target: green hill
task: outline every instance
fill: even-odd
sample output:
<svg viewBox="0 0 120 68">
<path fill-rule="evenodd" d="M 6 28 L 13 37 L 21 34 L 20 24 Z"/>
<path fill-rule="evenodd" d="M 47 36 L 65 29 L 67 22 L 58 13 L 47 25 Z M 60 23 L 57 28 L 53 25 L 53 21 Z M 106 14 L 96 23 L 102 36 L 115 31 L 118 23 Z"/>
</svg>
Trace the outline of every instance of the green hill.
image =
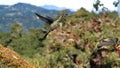
<svg viewBox="0 0 120 68">
<path fill-rule="evenodd" d="M 32 27 L 37 28 L 41 27 L 43 24 L 41 20 L 37 19 L 34 13 L 36 12 L 42 14 L 43 16 L 47 16 L 46 15 L 51 17 L 54 18 L 57 16 L 58 11 L 54 10 L 49 10 L 36 6 L 24 3 L 16 3 L 18 4 L 10 5 L 0 5 L 0 31 L 9 31 L 10 29 L 10 25 L 14 23 L 21 23 L 23 27 L 23 28 L 25 31 L 30 28 Z"/>
<path fill-rule="evenodd" d="M 13 23 L 11 32 L 6 32 L 8 33 L 2 32 L 0 34 L 0 43 L 6 47 L 11 49 L 15 51 L 21 55 L 23 57 L 24 57 L 37 67 L 44 68 L 119 68 L 120 66 L 120 51 L 119 47 L 120 43 L 120 20 L 116 12 L 108 12 L 96 14 L 93 12 L 89 12 L 83 8 L 82 8 L 75 13 L 71 15 L 65 16 L 59 21 L 60 23 L 58 24 L 59 26 L 55 28 L 55 29 L 48 33 L 47 37 L 43 40 L 42 41 L 40 40 L 45 34 L 42 29 L 37 29 L 33 28 L 29 29 L 28 33 L 23 33 L 21 27 L 23 27 L 19 24 L 14 24 Z M 46 26 L 42 28 L 44 29 L 46 29 L 49 27 L 45 25 Z"/>
</svg>

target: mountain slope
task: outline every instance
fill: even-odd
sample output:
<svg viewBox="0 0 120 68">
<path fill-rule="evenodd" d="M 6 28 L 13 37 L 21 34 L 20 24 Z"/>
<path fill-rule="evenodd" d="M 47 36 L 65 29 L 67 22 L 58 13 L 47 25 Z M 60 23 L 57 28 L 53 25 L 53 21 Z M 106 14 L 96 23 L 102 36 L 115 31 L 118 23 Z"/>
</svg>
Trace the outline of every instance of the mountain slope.
<svg viewBox="0 0 120 68">
<path fill-rule="evenodd" d="M 45 32 L 41 31 L 41 29 L 31 29 L 28 34 L 23 34 L 20 36 L 15 36 L 19 34 L 20 33 L 15 34 L 13 33 L 19 30 L 14 30 L 11 36 L 11 32 L 7 33 L 0 33 L 0 43 L 4 44 L 6 47 L 6 43 L 8 48 L 11 48 L 17 52 L 21 55 L 28 59 L 33 60 L 32 63 L 38 66 L 40 66 L 40 68 L 99 68 L 113 68 L 115 67 L 120 68 L 120 50 L 118 47 L 120 44 L 120 20 L 116 12 L 109 12 L 97 14 L 91 13 L 87 11 L 83 8 L 82 8 L 75 13 L 69 16 L 66 16 L 59 21 L 60 22 L 58 27 L 52 31 L 50 31 L 46 38 L 43 40 L 42 41 L 38 39 L 44 38 L 43 37 Z M 9 43 L 10 40 L 12 40 L 13 41 Z"/>
<path fill-rule="evenodd" d="M 116 48 L 115 48 L 120 42 L 116 41 L 116 37 L 118 39 L 120 39 L 120 21 L 117 15 L 117 13 L 112 12 L 108 14 L 108 13 L 99 14 L 99 16 L 95 15 L 91 13 L 90 13 L 82 8 L 71 16 L 67 18 L 67 20 L 63 26 L 59 27 L 50 33 L 49 34 L 44 42 L 45 45 L 49 47 L 48 50 L 49 57 L 51 55 L 50 59 L 51 57 L 52 61 L 51 59 L 50 61 L 51 68 L 52 68 L 52 65 L 56 67 L 60 67 L 64 66 L 64 67 L 68 66 L 71 68 L 75 68 L 73 67 L 80 68 L 98 68 L 96 67 L 104 68 L 108 68 L 119 67 L 119 59 L 118 52 L 116 52 Z M 103 42 L 105 41 L 102 39 L 107 39 L 107 41 L 111 39 L 112 39 L 113 42 L 109 42 L 109 44 L 104 44 Z M 60 66 L 56 64 L 60 64 L 62 66 Z M 99 46 L 100 44 L 100 48 Z M 70 58 L 72 59 L 69 59 Z M 72 61 L 69 61 L 70 60 Z M 68 64 L 70 65 L 67 65 Z"/>
<path fill-rule="evenodd" d="M 10 25 L 13 23 L 17 23 L 15 22 L 20 23 L 23 25 L 23 29 L 27 29 L 33 27 L 37 28 L 42 26 L 44 24 L 40 22 L 43 22 L 36 18 L 36 17 L 34 13 L 35 12 L 39 13 L 43 15 L 47 15 L 51 17 L 55 18 L 58 12 L 59 11 L 52 10 L 48 10 L 43 8 L 28 4 L 24 3 L 16 3 L 18 4 L 10 5 L 0 5 L 0 31 L 8 31 L 10 27 Z M 4 28 L 5 27 L 7 28 Z"/>
</svg>

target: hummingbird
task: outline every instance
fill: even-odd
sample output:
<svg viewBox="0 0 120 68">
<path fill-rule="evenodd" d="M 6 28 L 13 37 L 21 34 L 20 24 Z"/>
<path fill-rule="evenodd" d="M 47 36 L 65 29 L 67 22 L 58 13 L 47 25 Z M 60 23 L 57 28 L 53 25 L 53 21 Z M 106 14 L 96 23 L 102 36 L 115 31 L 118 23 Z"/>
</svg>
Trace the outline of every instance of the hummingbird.
<svg viewBox="0 0 120 68">
<path fill-rule="evenodd" d="M 60 22 L 59 21 L 61 20 L 63 16 L 61 16 L 56 20 L 55 20 L 52 18 L 48 16 L 45 17 L 37 13 L 34 14 L 38 17 L 40 18 L 38 19 L 40 19 L 49 25 L 49 29 L 44 31 L 41 31 L 45 33 L 44 37 L 41 39 L 39 40 L 44 40 L 50 32 L 57 28 L 58 26 L 59 28 Z"/>
</svg>

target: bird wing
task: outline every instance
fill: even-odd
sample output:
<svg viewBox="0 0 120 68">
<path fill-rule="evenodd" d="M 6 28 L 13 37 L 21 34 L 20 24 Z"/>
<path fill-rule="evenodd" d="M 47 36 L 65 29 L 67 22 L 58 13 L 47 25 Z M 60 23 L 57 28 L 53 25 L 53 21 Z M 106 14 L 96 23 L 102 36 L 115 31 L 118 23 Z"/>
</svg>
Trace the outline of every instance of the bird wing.
<svg viewBox="0 0 120 68">
<path fill-rule="evenodd" d="M 46 18 L 52 21 L 54 21 L 54 19 L 48 16 L 46 16 Z"/>
<path fill-rule="evenodd" d="M 47 16 L 47 18 L 37 13 L 34 14 L 37 15 L 41 20 L 50 25 L 52 24 L 54 20 L 53 19 L 49 17 L 49 19 Z"/>
</svg>

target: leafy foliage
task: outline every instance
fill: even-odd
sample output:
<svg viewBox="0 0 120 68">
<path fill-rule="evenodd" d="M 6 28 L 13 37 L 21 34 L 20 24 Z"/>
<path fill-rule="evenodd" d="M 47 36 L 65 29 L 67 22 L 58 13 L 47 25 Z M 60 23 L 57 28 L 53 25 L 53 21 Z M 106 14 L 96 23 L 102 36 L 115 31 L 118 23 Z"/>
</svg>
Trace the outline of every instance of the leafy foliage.
<svg viewBox="0 0 120 68">
<path fill-rule="evenodd" d="M 21 26 L 18 24 L 13 24 L 11 28 L 13 29 L 10 32 L 6 33 L 0 33 L 0 43 L 4 45 L 5 45 L 7 41 L 9 38 L 13 40 L 5 47 L 7 47 L 14 50 L 22 56 L 29 60 L 31 63 L 42 68 L 108 68 L 119 67 L 120 65 L 119 56 L 117 51 L 116 46 L 120 45 L 120 25 L 120 21 L 118 16 L 116 12 L 108 12 L 102 13 L 102 12 L 96 15 L 97 14 L 93 13 L 87 11 L 83 8 L 82 8 L 75 13 L 71 15 L 66 16 L 65 19 L 65 20 L 59 22 L 64 22 L 64 25 L 56 28 L 56 29 L 49 33 L 46 39 L 42 41 L 38 40 L 44 36 L 44 33 L 41 31 L 45 28 L 47 28 L 48 27 L 43 27 L 43 29 L 40 29 L 32 28 L 27 32 L 29 33 L 23 33 L 22 30 L 22 26 Z M 110 39 L 110 44 L 105 44 L 106 40 L 106 38 L 108 43 Z M 21 36 L 18 35 L 21 34 Z M 16 34 L 11 34 L 14 33 Z M 115 39 L 117 38 L 118 40 Z M 105 39 L 104 41 L 102 40 Z M 112 39 L 112 43 L 111 41 Z"/>
</svg>

